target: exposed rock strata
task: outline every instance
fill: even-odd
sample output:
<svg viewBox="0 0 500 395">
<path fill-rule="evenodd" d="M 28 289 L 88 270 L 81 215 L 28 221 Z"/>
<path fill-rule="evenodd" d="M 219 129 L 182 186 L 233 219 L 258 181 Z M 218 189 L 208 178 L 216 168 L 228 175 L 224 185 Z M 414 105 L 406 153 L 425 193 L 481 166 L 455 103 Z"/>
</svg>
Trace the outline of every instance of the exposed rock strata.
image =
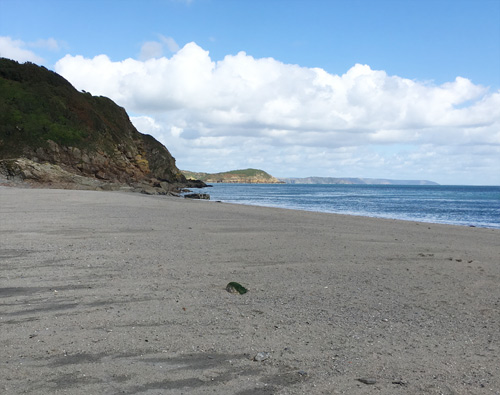
<svg viewBox="0 0 500 395">
<path fill-rule="evenodd" d="M 128 184 L 117 181 L 112 181 L 97 177 L 87 177 L 65 169 L 59 165 L 46 162 L 41 163 L 25 158 L 19 158 L 15 159 L 10 159 L 0 160 L 0 184 L 10 186 L 21 186 L 51 188 L 87 190 L 119 190 L 137 192 L 153 195 L 166 195 L 179 196 L 180 192 L 185 191 L 185 186 L 194 187 L 201 187 L 195 182 L 188 182 L 185 184 L 164 182 L 152 179 L 146 179 Z"/>
</svg>

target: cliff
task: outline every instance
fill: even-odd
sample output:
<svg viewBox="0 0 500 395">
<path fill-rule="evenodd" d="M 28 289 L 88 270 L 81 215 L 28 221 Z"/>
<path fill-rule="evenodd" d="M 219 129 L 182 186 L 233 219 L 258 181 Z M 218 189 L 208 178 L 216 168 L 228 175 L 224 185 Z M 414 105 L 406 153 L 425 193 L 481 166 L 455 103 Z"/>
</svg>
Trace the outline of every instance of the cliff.
<svg viewBox="0 0 500 395">
<path fill-rule="evenodd" d="M 207 183 L 259 183 L 261 184 L 284 183 L 262 170 L 254 169 L 244 169 L 242 170 L 236 170 L 218 173 L 204 173 L 185 171 L 181 172 L 189 179 L 197 179 Z"/>
<path fill-rule="evenodd" d="M 176 166 L 175 160 L 164 146 L 152 137 L 138 132 L 131 122 L 125 110 L 106 97 L 97 97 L 85 92 L 79 92 L 63 77 L 43 67 L 30 63 L 22 64 L 0 57 L 0 171 L 7 178 L 81 189 L 114 188 L 125 185 L 138 188 L 149 193 L 169 193 L 179 187 L 192 185 L 203 186 L 187 180 Z"/>
</svg>

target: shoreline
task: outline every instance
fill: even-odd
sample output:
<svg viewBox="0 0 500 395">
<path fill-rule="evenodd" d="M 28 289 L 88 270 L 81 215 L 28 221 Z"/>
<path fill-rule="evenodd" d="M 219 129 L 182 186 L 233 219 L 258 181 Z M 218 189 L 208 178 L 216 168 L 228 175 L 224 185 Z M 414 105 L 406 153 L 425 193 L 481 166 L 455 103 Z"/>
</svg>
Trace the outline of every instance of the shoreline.
<svg viewBox="0 0 500 395">
<path fill-rule="evenodd" d="M 453 226 L 500 230 L 500 225 L 490 226 L 478 224 L 464 224 L 448 222 L 435 222 L 430 220 L 426 221 L 422 219 L 402 218 L 396 218 L 388 216 L 337 212 L 329 211 L 322 211 L 312 210 L 290 207 L 254 204 L 248 203 L 240 203 L 235 201 L 213 200 L 209 199 L 194 199 L 208 202 L 221 203 L 248 206 L 253 207 L 272 208 L 296 211 L 349 216 L 376 219 L 382 219 L 413 222 L 425 224 L 429 224 Z M 36 189 L 69 190 L 105 192 L 141 194 L 137 191 L 127 190 L 101 190 L 83 189 L 63 188 L 56 185 L 49 187 L 42 187 L 24 182 L 14 182 L 0 178 L 0 188 Z M 166 198 L 184 198 L 184 194 L 174 195 L 155 195 L 145 193 L 142 195 L 153 196 L 161 199 Z M 199 194 L 207 188 L 190 188 L 189 191 L 196 190 L 200 190 Z M 448 185 L 421 185 L 424 187 L 439 187 Z M 458 185 L 466 187 L 476 187 L 467 185 Z M 244 184 L 247 185 L 255 185 L 253 184 Z M 212 185 L 207 186 L 212 188 Z"/>
<path fill-rule="evenodd" d="M 238 204 L 197 201 L 129 193 L 42 189 L 17 189 L 0 188 L 0 242 L 1 352 L 0 388 L 7 393 L 69 392 L 73 394 L 100 393 L 280 394 L 323 393 L 369 394 L 375 390 L 385 394 L 418 393 L 497 394 L 500 387 L 499 331 L 500 230 L 325 213 Z M 227 293 L 228 282 L 238 282 L 250 290 L 244 295 Z"/>
<path fill-rule="evenodd" d="M 500 224 L 493 214 L 498 211 L 497 205 L 498 199 L 493 200 L 500 191 L 500 187 L 488 186 L 486 193 L 490 195 L 486 198 L 475 188 L 484 188 L 473 186 L 462 186 L 458 187 L 459 198 L 439 209 L 440 199 L 449 199 L 446 195 L 454 192 L 447 189 L 458 188 L 454 186 L 394 185 L 289 185 L 292 189 L 280 192 L 279 188 L 263 189 L 246 188 L 228 189 L 215 189 L 211 195 L 214 200 L 221 200 L 227 203 L 244 204 L 262 207 L 274 207 L 287 209 L 378 218 L 394 219 L 434 224 L 441 224 L 471 227 L 479 227 L 493 229 L 500 229 Z M 358 186 L 367 197 L 361 197 L 357 204 L 350 204 L 346 199 L 352 194 L 356 195 L 358 191 Z M 431 193 L 430 197 L 424 196 L 419 188 L 423 191 L 439 187 L 440 193 Z M 392 190 L 398 199 L 394 203 L 383 190 L 387 189 Z M 404 206 L 397 202 L 407 200 L 408 204 Z M 406 193 L 407 188 L 416 192 Z M 306 194 L 305 198 L 301 198 L 301 194 Z M 266 193 L 273 199 L 267 198 Z M 462 191 L 466 191 L 462 197 Z"/>
<path fill-rule="evenodd" d="M 308 210 L 304 209 L 273 206 L 262 205 L 245 203 L 240 203 L 228 201 L 216 201 L 208 200 L 208 202 L 220 203 L 247 206 L 251 207 L 272 208 L 282 210 L 287 210 L 303 212 L 318 213 L 323 214 L 344 216 L 351 217 L 357 217 L 373 219 L 391 220 L 417 223 L 424 224 L 442 225 L 449 226 L 453 226 L 469 228 L 478 228 L 485 229 L 500 230 L 500 225 L 497 227 L 493 227 L 478 225 L 468 225 L 451 223 L 441 222 L 433 222 L 414 219 L 395 218 L 382 216 L 373 216 L 361 214 L 324 211 Z"/>
</svg>

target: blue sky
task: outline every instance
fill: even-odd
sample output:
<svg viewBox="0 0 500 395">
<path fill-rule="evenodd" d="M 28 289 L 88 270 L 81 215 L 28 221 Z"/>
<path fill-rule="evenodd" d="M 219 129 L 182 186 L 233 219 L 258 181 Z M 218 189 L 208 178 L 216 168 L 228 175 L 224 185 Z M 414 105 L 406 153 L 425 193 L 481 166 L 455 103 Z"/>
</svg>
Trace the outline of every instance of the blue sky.
<svg viewBox="0 0 500 395">
<path fill-rule="evenodd" d="M 191 0 L 55 1 L 0 0 L 0 56 L 41 64 L 63 75 L 78 88 L 109 97 L 124 106 L 140 131 L 154 135 L 168 147 L 182 169 L 213 172 L 248 167 L 259 167 L 276 176 L 374 177 L 408 179 L 428 179 L 447 184 L 500 184 L 500 0 L 287 0 Z"/>
</svg>

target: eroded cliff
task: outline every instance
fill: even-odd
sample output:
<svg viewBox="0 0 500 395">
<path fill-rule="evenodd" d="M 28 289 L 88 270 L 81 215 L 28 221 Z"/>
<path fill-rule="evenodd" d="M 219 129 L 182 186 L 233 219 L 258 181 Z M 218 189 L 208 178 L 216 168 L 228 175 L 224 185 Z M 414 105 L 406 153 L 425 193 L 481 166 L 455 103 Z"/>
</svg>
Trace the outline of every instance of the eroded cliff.
<svg viewBox="0 0 500 395">
<path fill-rule="evenodd" d="M 109 186 L 130 185 L 154 193 L 169 193 L 177 188 L 191 185 L 203 186 L 199 183 L 188 181 L 176 166 L 175 160 L 166 147 L 152 137 L 138 132 L 131 122 L 125 110 L 108 98 L 94 96 L 86 92 L 79 92 L 63 77 L 43 67 L 30 63 L 21 64 L 1 57 L 0 62 L 0 161 L 0 169 L 6 178 L 16 178 L 45 184 L 49 178 L 56 185 L 59 172 L 56 166 L 66 173 L 61 182 L 71 186 L 69 179 L 74 178 L 75 187 L 93 189 L 95 184 Z M 82 186 L 79 182 L 81 177 L 90 178 Z M 43 175 L 44 169 L 51 174 Z M 46 163 L 53 166 L 40 166 Z"/>
</svg>

